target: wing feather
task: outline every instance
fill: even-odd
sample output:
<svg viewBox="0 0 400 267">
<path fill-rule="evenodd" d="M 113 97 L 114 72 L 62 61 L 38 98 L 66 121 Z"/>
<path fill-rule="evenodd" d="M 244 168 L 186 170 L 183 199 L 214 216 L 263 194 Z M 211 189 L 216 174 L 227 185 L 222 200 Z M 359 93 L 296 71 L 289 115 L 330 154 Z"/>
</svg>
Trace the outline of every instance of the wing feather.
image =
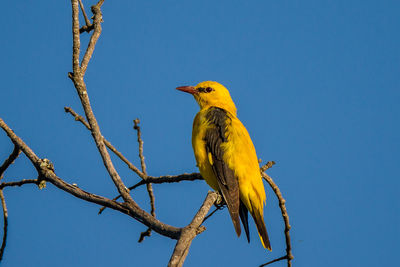
<svg viewBox="0 0 400 267">
<path fill-rule="evenodd" d="M 239 193 L 239 186 L 237 178 L 236 178 L 233 170 L 224 161 L 224 151 L 221 146 L 221 144 L 227 141 L 225 134 L 227 124 L 230 120 L 225 110 L 213 106 L 207 113 L 206 117 L 210 126 L 207 130 L 205 135 L 206 149 L 208 156 L 212 158 L 210 162 L 220 190 L 227 204 L 230 215 L 235 229 L 238 236 L 240 236 L 241 232 L 239 217 L 239 208 L 240 204 Z"/>
</svg>

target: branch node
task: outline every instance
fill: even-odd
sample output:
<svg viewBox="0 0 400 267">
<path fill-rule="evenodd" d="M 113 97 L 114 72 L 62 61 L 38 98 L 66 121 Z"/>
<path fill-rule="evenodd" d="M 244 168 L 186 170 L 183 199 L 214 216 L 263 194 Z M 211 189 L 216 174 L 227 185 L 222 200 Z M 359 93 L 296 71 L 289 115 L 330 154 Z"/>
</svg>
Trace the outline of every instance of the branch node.
<svg viewBox="0 0 400 267">
<path fill-rule="evenodd" d="M 147 230 L 141 233 L 138 241 L 140 244 L 143 240 L 144 242 L 145 237 L 150 237 L 151 235 L 151 228 L 148 228 Z"/>
<path fill-rule="evenodd" d="M 260 168 L 261 170 L 261 172 L 265 172 L 266 170 L 270 168 L 277 163 L 274 162 L 276 161 L 270 161 L 268 162 Z"/>
<path fill-rule="evenodd" d="M 6 170 L 10 167 L 18 157 L 21 152 L 21 151 L 18 145 L 14 144 L 14 148 L 10 155 L 9 156 L 0 167 L 0 181 L 3 177 L 3 175 Z"/>
<path fill-rule="evenodd" d="M 206 229 L 206 227 L 202 225 L 200 226 L 196 229 L 196 235 L 198 235 L 205 231 Z"/>
</svg>

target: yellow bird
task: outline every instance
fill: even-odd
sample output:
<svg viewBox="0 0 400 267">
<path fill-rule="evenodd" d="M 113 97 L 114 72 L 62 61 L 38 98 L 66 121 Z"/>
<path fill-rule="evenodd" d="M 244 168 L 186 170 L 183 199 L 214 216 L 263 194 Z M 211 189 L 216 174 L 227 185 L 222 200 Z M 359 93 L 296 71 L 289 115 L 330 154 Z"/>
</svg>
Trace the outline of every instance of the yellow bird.
<svg viewBox="0 0 400 267">
<path fill-rule="evenodd" d="M 239 237 L 241 233 L 240 218 L 246 233 L 247 238 L 249 242 L 248 211 L 252 215 L 258 230 L 259 235 L 264 248 L 271 250 L 270 243 L 263 217 L 263 210 L 266 198 L 265 192 L 260 172 L 258 160 L 254 146 L 246 129 L 236 115 L 236 108 L 227 89 L 222 85 L 213 81 L 200 82 L 197 86 L 183 86 L 175 89 L 192 94 L 201 108 L 193 121 L 192 144 L 197 164 L 202 176 L 213 189 L 221 192 L 226 203 L 235 229 Z"/>
</svg>

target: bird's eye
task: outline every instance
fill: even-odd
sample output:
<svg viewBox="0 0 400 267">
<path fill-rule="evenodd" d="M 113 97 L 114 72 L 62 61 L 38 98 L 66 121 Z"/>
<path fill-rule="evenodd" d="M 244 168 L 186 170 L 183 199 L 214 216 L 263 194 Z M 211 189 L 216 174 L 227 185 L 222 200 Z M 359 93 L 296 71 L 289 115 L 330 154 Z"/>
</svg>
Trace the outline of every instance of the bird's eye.
<svg viewBox="0 0 400 267">
<path fill-rule="evenodd" d="M 209 93 L 210 92 L 214 90 L 210 87 L 206 87 L 208 88 L 205 88 L 205 92 Z"/>
</svg>

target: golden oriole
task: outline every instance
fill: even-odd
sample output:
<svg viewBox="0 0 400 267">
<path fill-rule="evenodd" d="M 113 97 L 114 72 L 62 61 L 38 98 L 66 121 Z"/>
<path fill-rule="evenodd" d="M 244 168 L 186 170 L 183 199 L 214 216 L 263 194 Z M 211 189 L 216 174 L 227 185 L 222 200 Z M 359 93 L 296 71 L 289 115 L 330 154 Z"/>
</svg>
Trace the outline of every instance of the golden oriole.
<svg viewBox="0 0 400 267">
<path fill-rule="evenodd" d="M 201 108 L 193 121 L 192 144 L 198 168 L 202 176 L 213 189 L 221 192 L 226 203 L 235 229 L 238 236 L 241 234 L 240 217 L 249 243 L 248 211 L 252 215 L 258 230 L 259 235 L 264 248 L 271 250 L 270 243 L 263 217 L 263 210 L 266 198 L 265 192 L 260 172 L 258 160 L 254 146 L 246 129 L 236 116 L 236 108 L 227 89 L 222 85 L 213 81 L 200 82 L 197 86 L 182 86 L 175 89 L 192 94 Z"/>
</svg>

